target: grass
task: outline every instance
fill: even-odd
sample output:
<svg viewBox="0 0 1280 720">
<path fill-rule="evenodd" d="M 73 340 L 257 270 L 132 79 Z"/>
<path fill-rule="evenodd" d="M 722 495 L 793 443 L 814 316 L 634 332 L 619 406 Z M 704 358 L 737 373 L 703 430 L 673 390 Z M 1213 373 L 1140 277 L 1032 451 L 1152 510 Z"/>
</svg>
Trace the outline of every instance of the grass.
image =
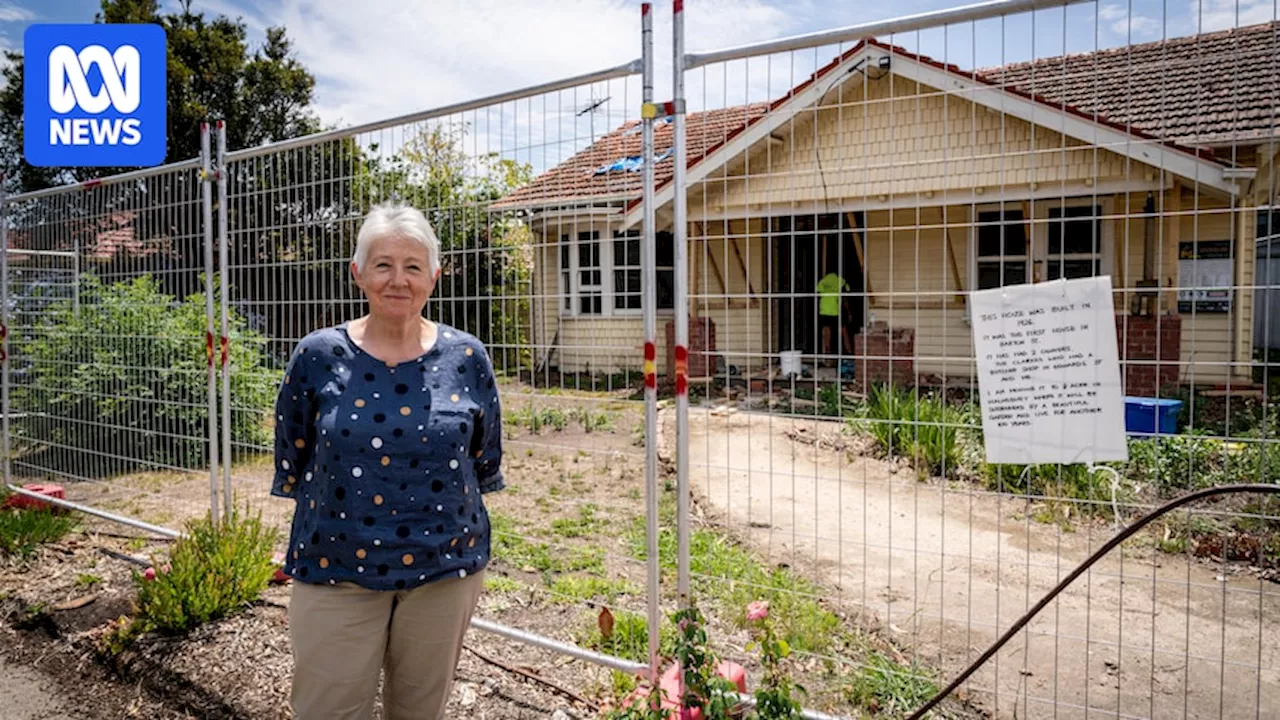
<svg viewBox="0 0 1280 720">
<path fill-rule="evenodd" d="M 594 534 L 606 526 L 606 521 L 597 517 L 598 509 L 596 505 L 588 503 L 580 508 L 578 518 L 558 518 L 552 521 L 551 526 L 552 531 L 555 535 L 565 538 L 579 538 Z"/>
<path fill-rule="evenodd" d="M 881 452 L 891 457 L 909 457 L 914 459 L 921 474 L 944 476 L 953 474 L 961 468 L 962 454 L 960 435 L 961 429 L 972 424 L 972 408 L 957 407 L 940 398 L 892 386 L 873 386 L 864 405 L 854 410 L 850 422 L 855 430 L 869 434 Z"/>
<path fill-rule="evenodd" d="M 871 709 L 878 714 L 899 716 L 917 708 L 935 694 L 938 689 L 931 676 L 915 666 L 903 666 L 879 651 L 872 651 L 866 655 L 860 668 L 850 677 L 845 689 L 845 699 L 854 706 Z"/>
<path fill-rule="evenodd" d="M 625 611 L 614 612 L 614 625 L 610 637 L 606 638 L 602 635 L 597 622 L 597 616 L 593 613 L 588 616 L 589 620 L 584 622 L 578 634 L 578 642 L 588 648 L 637 662 L 648 662 L 648 628 L 647 619 L 642 615 Z M 659 631 L 659 650 L 661 655 L 670 656 L 674 651 L 677 638 L 675 628 L 669 623 L 661 623 Z"/>
<path fill-rule="evenodd" d="M 90 574 L 81 574 L 77 576 L 75 583 L 77 587 L 84 588 L 90 588 L 103 582 L 102 578 L 96 575 Z"/>
<path fill-rule="evenodd" d="M 509 517 L 494 513 L 490 518 L 492 531 L 494 556 L 518 568 L 544 573 L 585 572 L 602 576 L 604 572 L 604 550 L 599 547 L 552 547 L 545 543 L 533 542 L 518 534 L 514 521 Z"/>
<path fill-rule="evenodd" d="M 796 650 L 810 652 L 828 651 L 842 628 L 839 618 L 816 602 L 819 589 L 789 570 L 779 568 L 769 569 L 757 562 L 750 552 L 721 535 L 707 530 L 694 530 L 690 537 L 690 554 L 691 572 L 702 596 L 711 599 L 719 606 L 720 614 L 741 627 L 746 627 L 745 608 L 749 602 L 761 599 L 770 601 L 770 615 L 776 621 L 780 635 Z M 659 564 L 666 572 L 675 571 L 677 564 L 677 535 L 669 528 L 662 528 L 659 537 Z M 628 538 L 632 554 L 639 560 L 648 559 L 644 520 L 641 516 L 631 526 Z"/>
<path fill-rule="evenodd" d="M 588 601 L 596 601 L 615 602 L 620 596 L 642 594 L 642 590 L 633 586 L 624 580 L 610 580 L 600 577 L 564 574 L 553 577 L 550 586 L 550 591 L 555 602 L 564 603 L 580 603 Z"/>
<path fill-rule="evenodd" d="M 497 593 L 507 593 L 516 592 L 523 589 L 524 585 L 517 581 L 506 576 L 494 574 L 486 574 L 484 584 L 486 591 Z"/>
<path fill-rule="evenodd" d="M 75 519 L 70 515 L 46 509 L 16 509 L 0 510 L 0 550 L 3 554 L 23 558 L 30 557 L 40 545 L 57 541 L 73 530 L 76 525 Z"/>
</svg>

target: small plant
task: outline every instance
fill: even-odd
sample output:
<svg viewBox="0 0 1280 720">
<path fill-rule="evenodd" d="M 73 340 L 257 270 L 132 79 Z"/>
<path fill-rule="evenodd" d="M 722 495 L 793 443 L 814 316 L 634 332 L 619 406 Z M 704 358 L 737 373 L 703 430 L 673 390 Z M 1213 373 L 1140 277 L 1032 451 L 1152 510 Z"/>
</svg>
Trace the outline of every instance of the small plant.
<svg viewBox="0 0 1280 720">
<path fill-rule="evenodd" d="M 784 664 L 791 653 L 789 645 L 778 637 L 769 618 L 769 604 L 763 601 L 756 601 L 747 606 L 746 619 L 754 624 L 753 633 L 756 638 L 753 644 L 748 646 L 748 651 L 759 647 L 764 674 L 760 687 L 755 691 L 756 709 L 758 720 L 789 720 L 802 717 L 802 705 L 792 697 L 793 690 L 803 694 L 807 694 L 804 688 L 792 681 L 786 671 Z"/>
<path fill-rule="evenodd" d="M 678 632 L 675 655 L 680 667 L 683 694 L 680 700 L 681 708 L 700 709 L 707 720 L 727 720 L 739 704 L 736 687 L 728 680 L 718 675 L 719 658 L 710 647 L 705 627 L 705 620 L 698 608 L 692 605 L 679 611 L 673 616 Z"/>
<path fill-rule="evenodd" d="M 102 578 L 96 575 L 90 574 L 79 574 L 76 579 L 76 587 L 89 588 L 102 583 Z"/>
<path fill-rule="evenodd" d="M 59 540 L 75 527 L 76 521 L 71 515 L 48 509 L 24 508 L 0 510 L 0 550 L 3 554 L 24 558 L 31 556 L 38 546 Z"/>
<path fill-rule="evenodd" d="M 567 538 L 574 538 L 588 536 L 605 526 L 605 521 L 596 517 L 597 506 L 589 503 L 581 507 L 578 518 L 559 518 L 552 521 L 552 531 L 557 535 Z"/>
<path fill-rule="evenodd" d="M 969 424 L 969 411 L 949 405 L 945 399 L 926 395 L 916 395 L 911 391 L 893 386 L 872 386 L 866 404 L 860 408 L 851 422 L 854 428 L 868 433 L 882 452 L 891 457 L 912 457 L 921 474 L 953 475 L 960 469 L 962 454 L 959 432 Z"/>
<path fill-rule="evenodd" d="M 918 707 L 937 693 L 937 687 L 931 679 L 921 674 L 920 669 L 901 665 L 879 652 L 872 652 L 866 657 L 864 666 L 854 674 L 845 691 L 846 698 L 852 704 L 892 716 L 900 715 Z"/>
<path fill-rule="evenodd" d="M 168 563 L 143 573 L 135 571 L 133 577 L 137 593 L 135 618 L 127 625 L 115 630 L 116 638 L 107 641 L 127 645 L 130 638 L 144 633 L 182 634 L 201 624 L 230 615 L 258 598 L 274 573 L 273 551 L 277 531 L 264 525 L 258 515 L 248 517 L 234 511 L 215 526 L 209 517 L 188 523 L 186 534 L 173 543 Z"/>
<path fill-rule="evenodd" d="M 602 628 L 593 618 L 591 626 L 579 635 L 580 639 L 587 647 L 637 662 L 647 663 L 649 659 L 648 642 L 648 622 L 644 615 L 622 611 L 612 613 L 613 625 Z M 671 654 L 676 647 L 677 639 L 672 626 L 664 624 L 659 627 L 659 653 L 664 656 Z"/>
</svg>

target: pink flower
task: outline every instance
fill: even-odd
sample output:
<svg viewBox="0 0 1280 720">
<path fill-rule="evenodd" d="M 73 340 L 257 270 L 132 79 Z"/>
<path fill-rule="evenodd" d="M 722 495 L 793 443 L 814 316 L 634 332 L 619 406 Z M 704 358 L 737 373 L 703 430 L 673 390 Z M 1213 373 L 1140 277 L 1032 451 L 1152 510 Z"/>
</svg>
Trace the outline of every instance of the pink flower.
<svg viewBox="0 0 1280 720">
<path fill-rule="evenodd" d="M 155 580 L 156 576 L 156 570 L 152 567 L 148 567 L 144 572 L 143 576 L 146 581 L 151 581 Z"/>
<path fill-rule="evenodd" d="M 768 618 L 769 606 L 768 601 L 753 601 L 747 607 L 747 621 L 759 621 Z"/>
</svg>

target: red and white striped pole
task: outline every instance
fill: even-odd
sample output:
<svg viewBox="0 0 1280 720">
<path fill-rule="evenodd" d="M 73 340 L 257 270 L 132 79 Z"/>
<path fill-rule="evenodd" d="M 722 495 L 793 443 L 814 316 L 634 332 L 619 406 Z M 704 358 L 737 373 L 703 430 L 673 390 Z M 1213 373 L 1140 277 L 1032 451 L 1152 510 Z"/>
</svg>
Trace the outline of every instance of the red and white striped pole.
<svg viewBox="0 0 1280 720">
<path fill-rule="evenodd" d="M 644 332 L 645 441 L 646 534 L 648 553 L 647 571 L 648 639 L 650 678 L 654 688 L 658 686 L 660 641 L 660 569 L 658 553 L 659 511 L 657 469 L 657 447 L 659 439 L 657 428 L 656 357 L 656 283 L 655 210 L 653 202 L 655 190 L 653 125 L 658 111 L 653 102 L 654 86 L 653 20 L 652 4 L 642 3 L 642 171 L 643 175 L 642 304 Z"/>
<path fill-rule="evenodd" d="M 687 161 L 684 71 L 684 29 L 683 0 L 673 0 L 673 57 L 674 61 L 673 94 L 674 137 L 673 208 L 675 347 L 674 377 L 676 391 L 678 576 L 677 585 L 680 608 L 690 607 L 690 498 L 688 456 L 688 439 L 689 433 L 688 410 L 689 274 L 688 270 L 686 165 Z"/>
</svg>

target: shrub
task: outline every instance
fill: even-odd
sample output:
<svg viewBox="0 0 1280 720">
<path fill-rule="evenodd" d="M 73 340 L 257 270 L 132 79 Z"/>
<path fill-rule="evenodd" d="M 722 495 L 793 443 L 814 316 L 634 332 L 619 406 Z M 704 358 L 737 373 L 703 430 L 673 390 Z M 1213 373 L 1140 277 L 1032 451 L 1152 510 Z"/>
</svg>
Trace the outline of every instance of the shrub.
<svg viewBox="0 0 1280 720">
<path fill-rule="evenodd" d="M 39 322 L 14 340 L 14 354 L 25 379 L 13 389 L 13 405 L 32 414 L 14 425 L 15 434 L 33 441 L 127 460 L 129 464 L 150 463 L 192 468 L 204 462 L 208 416 L 208 396 L 205 301 L 202 292 L 180 302 L 160 292 L 158 282 L 149 275 L 105 286 L 92 274 L 82 278 L 79 310 L 68 299 L 52 303 Z M 263 413 L 272 407 L 277 379 L 267 370 L 268 360 L 261 337 L 249 330 L 239 314 L 229 317 L 231 377 L 232 440 L 257 446 L 269 443 L 269 428 L 263 424 Z"/>
<path fill-rule="evenodd" d="M 1040 464 L 1036 465 L 984 465 L 982 475 L 987 488 L 994 491 L 1023 495 L 1091 501 L 1108 505 L 1113 499 L 1113 487 L 1107 472 L 1091 472 L 1089 466 L 1082 464 Z M 1127 494 L 1123 485 L 1120 494 L 1115 500 L 1124 500 Z"/>
<path fill-rule="evenodd" d="M 137 590 L 137 610 L 130 631 L 181 634 L 201 624 L 233 614 L 258 598 L 274 573 L 273 550 L 278 533 L 262 523 L 259 515 L 247 516 L 235 511 L 215 526 L 208 518 L 188 523 L 187 533 L 173 544 L 167 566 L 157 569 L 152 580 L 146 573 L 134 572 L 134 583 Z"/>
<path fill-rule="evenodd" d="M 1171 497 L 1185 491 L 1214 486 L 1228 481 L 1232 468 L 1239 468 L 1240 458 L 1222 441 L 1192 433 L 1166 437 L 1130 439 L 1128 474 L 1133 481 L 1150 484 L 1160 498 Z"/>
<path fill-rule="evenodd" d="M 76 523 L 72 516 L 49 509 L 0 509 L 0 552 L 19 557 L 29 557 L 39 545 L 56 541 L 72 530 Z"/>
<path fill-rule="evenodd" d="M 953 406 L 944 399 L 892 386 L 873 386 L 869 393 L 868 400 L 853 422 L 854 427 L 868 432 L 882 452 L 890 456 L 910 457 L 914 459 L 920 472 L 941 475 L 953 474 L 960 469 L 961 447 L 958 441 L 960 432 L 969 421 L 970 409 Z"/>
</svg>

